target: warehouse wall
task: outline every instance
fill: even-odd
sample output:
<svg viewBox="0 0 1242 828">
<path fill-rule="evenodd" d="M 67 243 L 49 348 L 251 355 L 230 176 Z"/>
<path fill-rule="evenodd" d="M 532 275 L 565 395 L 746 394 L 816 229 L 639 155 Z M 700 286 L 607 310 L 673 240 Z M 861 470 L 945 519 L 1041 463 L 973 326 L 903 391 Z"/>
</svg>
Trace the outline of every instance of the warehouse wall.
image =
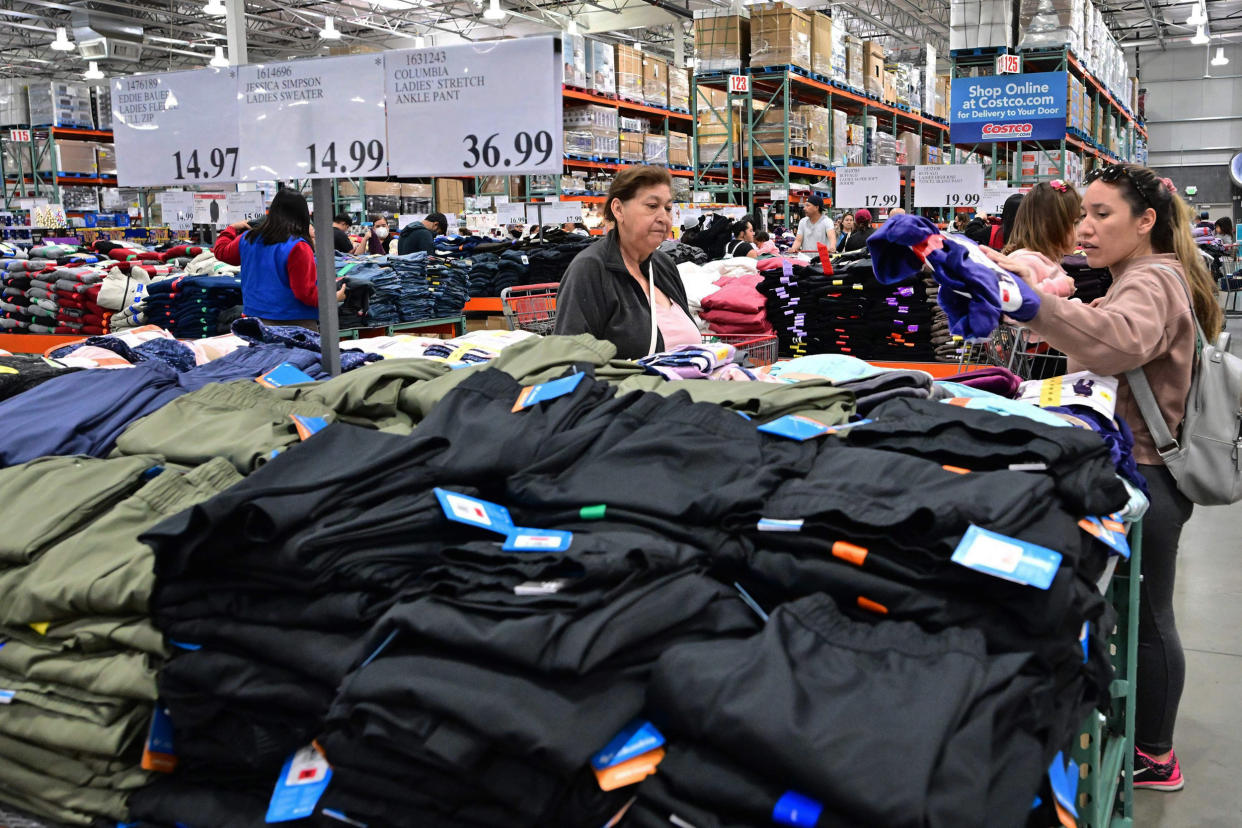
<svg viewBox="0 0 1242 828">
<path fill-rule="evenodd" d="M 1236 41 L 1223 47 L 1231 63 L 1222 67 L 1207 67 L 1207 48 L 1177 44 L 1162 52 L 1156 47 L 1144 48 L 1138 56 L 1140 86 L 1147 88 L 1146 111 L 1149 135 L 1149 164 L 1154 167 L 1178 167 L 1208 165 L 1227 165 L 1231 157 L 1242 150 L 1242 44 Z M 1206 79 L 1202 75 L 1209 70 L 1214 77 Z M 1213 56 L 1218 44 L 1213 42 L 1211 48 Z"/>
</svg>

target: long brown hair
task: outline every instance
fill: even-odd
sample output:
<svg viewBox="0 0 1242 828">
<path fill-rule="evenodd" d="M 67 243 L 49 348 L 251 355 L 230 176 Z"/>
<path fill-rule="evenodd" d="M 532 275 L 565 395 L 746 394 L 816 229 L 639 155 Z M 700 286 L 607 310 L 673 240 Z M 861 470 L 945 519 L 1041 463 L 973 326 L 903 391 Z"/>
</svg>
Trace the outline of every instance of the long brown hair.
<svg viewBox="0 0 1242 828">
<path fill-rule="evenodd" d="M 1068 251 L 1063 248 L 1067 240 L 1072 240 L 1081 212 L 1082 197 L 1072 186 L 1061 184 L 1064 189 L 1055 188 L 1046 182 L 1040 182 L 1024 195 L 1015 215 L 1011 232 L 1006 237 L 1003 253 L 1007 254 L 1018 249 L 1037 251 L 1057 263 Z"/>
<path fill-rule="evenodd" d="M 1104 169 L 1100 179 L 1105 183 L 1118 188 L 1133 216 L 1140 216 L 1149 208 L 1154 210 L 1156 217 L 1150 236 L 1153 253 L 1174 253 L 1181 263 L 1191 294 L 1195 315 L 1209 340 L 1214 340 L 1223 328 L 1223 314 L 1216 298 L 1216 286 L 1191 235 L 1191 229 L 1195 221 L 1194 213 L 1174 189 L 1151 169 L 1136 164 L 1120 163 Z"/>
</svg>

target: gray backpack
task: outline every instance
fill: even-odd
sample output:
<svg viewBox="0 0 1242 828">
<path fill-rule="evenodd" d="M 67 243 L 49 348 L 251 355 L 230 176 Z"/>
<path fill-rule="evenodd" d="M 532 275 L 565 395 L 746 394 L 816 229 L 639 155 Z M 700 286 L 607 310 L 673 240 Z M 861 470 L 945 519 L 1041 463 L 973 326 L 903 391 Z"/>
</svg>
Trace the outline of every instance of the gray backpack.
<svg viewBox="0 0 1242 828">
<path fill-rule="evenodd" d="M 1171 435 L 1142 367 L 1125 373 L 1132 392 L 1162 459 L 1177 483 L 1178 489 L 1193 502 L 1200 505 L 1226 505 L 1242 500 L 1242 360 L 1228 352 L 1230 335 L 1222 332 L 1215 344 L 1209 344 L 1193 310 L 1193 302 L 1184 281 L 1179 274 L 1178 281 L 1186 292 L 1196 327 L 1196 355 L 1180 440 Z"/>
</svg>

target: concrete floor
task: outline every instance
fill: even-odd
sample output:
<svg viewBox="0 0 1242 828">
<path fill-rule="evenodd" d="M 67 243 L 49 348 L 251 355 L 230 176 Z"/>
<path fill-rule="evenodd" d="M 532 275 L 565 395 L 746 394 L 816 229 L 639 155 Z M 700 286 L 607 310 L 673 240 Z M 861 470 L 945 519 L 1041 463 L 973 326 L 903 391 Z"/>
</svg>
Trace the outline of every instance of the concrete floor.
<svg viewBox="0 0 1242 828">
<path fill-rule="evenodd" d="M 1186 781 L 1186 789 L 1175 793 L 1136 791 L 1135 826 L 1237 828 L 1242 825 L 1242 725 L 1242 605 L 1242 503 L 1226 507 L 1198 507 L 1184 530 L 1179 553 L 1175 601 L 1178 626 L 1186 652 L 1187 679 L 1178 719 L 1174 743 Z M 1230 319 L 1228 328 L 1235 334 L 1231 352 L 1242 356 L 1242 319 Z"/>
</svg>

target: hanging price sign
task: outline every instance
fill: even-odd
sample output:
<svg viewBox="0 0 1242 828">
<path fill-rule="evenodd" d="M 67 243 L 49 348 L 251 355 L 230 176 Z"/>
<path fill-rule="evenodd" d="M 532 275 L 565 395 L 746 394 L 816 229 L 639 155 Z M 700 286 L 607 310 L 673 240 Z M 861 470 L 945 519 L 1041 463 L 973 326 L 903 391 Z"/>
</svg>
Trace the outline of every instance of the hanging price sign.
<svg viewBox="0 0 1242 828">
<path fill-rule="evenodd" d="M 235 106 L 238 112 L 241 149 L 238 179 L 251 181 L 290 178 L 383 177 L 387 175 L 385 104 L 383 93 L 383 57 L 379 55 L 354 55 L 239 67 Z"/>
<path fill-rule="evenodd" d="M 914 207 L 965 207 L 977 209 L 981 203 L 984 186 L 982 165 L 973 164 L 939 165 L 916 166 L 914 172 Z"/>
<path fill-rule="evenodd" d="M 553 37 L 533 38 L 386 52 L 384 66 L 392 172 L 401 175 L 502 175 L 560 174 L 563 162 L 561 73 L 563 69 Z"/>
<path fill-rule="evenodd" d="M 161 206 L 163 217 L 163 221 L 172 231 L 187 231 L 192 229 L 194 213 L 194 195 L 189 192 L 180 192 L 169 191 L 158 194 L 158 200 Z"/>
<path fill-rule="evenodd" d="M 899 168 L 895 166 L 876 166 L 874 167 L 839 167 L 836 171 L 835 195 L 833 206 L 855 209 L 860 208 L 892 208 L 900 205 L 900 193 L 901 181 Z"/>
<path fill-rule="evenodd" d="M 145 75 L 113 79 L 110 84 L 118 181 L 121 186 L 142 186 L 231 182 L 240 179 L 237 91 L 237 70 L 209 68 L 195 71 Z"/>
<path fill-rule="evenodd" d="M 258 191 L 247 191 L 226 194 L 226 217 L 229 224 L 241 221 L 253 221 L 266 216 L 266 208 L 263 193 Z"/>
<path fill-rule="evenodd" d="M 506 203 L 497 205 L 497 213 L 500 223 L 506 225 L 523 225 L 527 223 L 526 207 L 525 203 L 517 202 L 519 203 Z"/>
</svg>

